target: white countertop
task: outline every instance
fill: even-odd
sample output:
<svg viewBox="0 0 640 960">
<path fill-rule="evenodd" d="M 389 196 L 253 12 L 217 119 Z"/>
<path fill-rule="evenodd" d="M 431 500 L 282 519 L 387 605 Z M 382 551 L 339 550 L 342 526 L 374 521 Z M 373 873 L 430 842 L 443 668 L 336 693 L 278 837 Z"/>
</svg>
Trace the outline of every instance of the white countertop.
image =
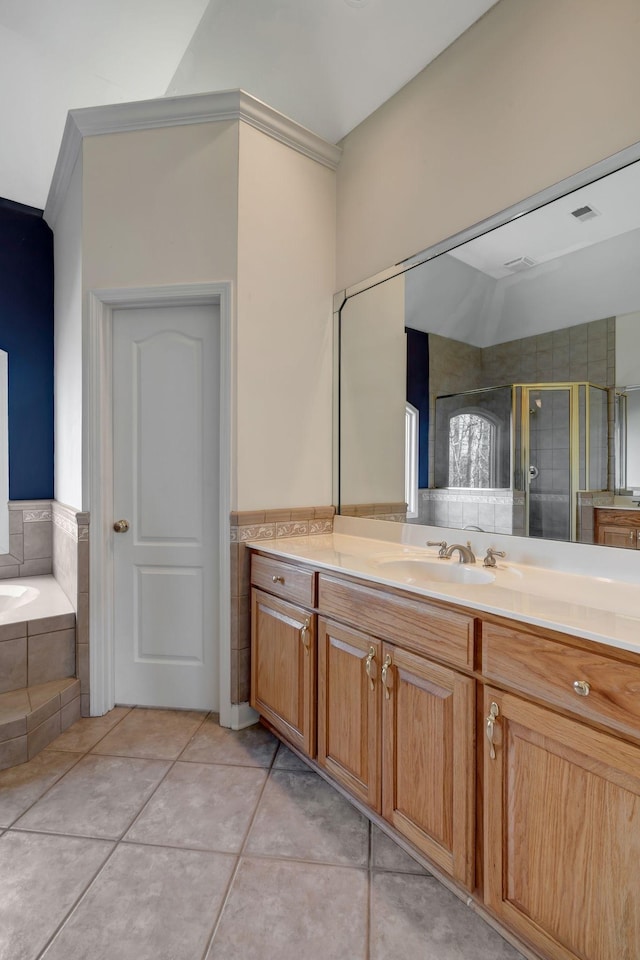
<svg viewBox="0 0 640 960">
<path fill-rule="evenodd" d="M 336 533 L 323 535 L 253 542 L 249 545 L 265 553 L 281 558 L 305 562 L 323 570 L 352 574 L 364 580 L 401 588 L 410 592 L 585 638 L 640 654 L 640 585 L 606 578 L 570 573 L 517 563 L 502 562 L 487 571 L 495 576 L 491 582 L 477 584 L 428 581 L 420 572 L 412 576 L 412 569 L 423 559 L 436 564 L 460 566 L 457 559 L 438 560 L 436 548 L 425 548 L 366 537 Z M 472 569 L 483 571 L 482 562 L 479 558 Z"/>
</svg>

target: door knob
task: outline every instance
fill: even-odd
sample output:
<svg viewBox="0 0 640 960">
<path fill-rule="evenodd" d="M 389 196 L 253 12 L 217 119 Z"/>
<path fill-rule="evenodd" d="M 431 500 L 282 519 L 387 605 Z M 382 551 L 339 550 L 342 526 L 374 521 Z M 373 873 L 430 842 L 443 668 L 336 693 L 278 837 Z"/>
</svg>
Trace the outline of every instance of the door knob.
<svg viewBox="0 0 640 960">
<path fill-rule="evenodd" d="M 129 531 L 129 523 L 126 519 L 122 519 L 117 521 L 113 523 L 113 528 L 116 533 L 123 533 Z"/>
</svg>

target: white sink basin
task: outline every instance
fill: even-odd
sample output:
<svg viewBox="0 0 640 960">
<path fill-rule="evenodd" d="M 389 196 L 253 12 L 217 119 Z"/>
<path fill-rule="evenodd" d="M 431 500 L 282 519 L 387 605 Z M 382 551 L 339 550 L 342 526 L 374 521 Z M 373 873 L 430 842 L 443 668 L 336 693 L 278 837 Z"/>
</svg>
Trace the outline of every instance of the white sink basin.
<svg viewBox="0 0 640 960">
<path fill-rule="evenodd" d="M 495 580 L 495 575 L 488 570 L 467 564 L 463 564 L 455 560 L 447 560 L 399 557 L 378 562 L 378 566 L 381 570 L 398 579 L 411 583 L 444 582 L 466 584 L 481 584 L 490 583 Z"/>
</svg>

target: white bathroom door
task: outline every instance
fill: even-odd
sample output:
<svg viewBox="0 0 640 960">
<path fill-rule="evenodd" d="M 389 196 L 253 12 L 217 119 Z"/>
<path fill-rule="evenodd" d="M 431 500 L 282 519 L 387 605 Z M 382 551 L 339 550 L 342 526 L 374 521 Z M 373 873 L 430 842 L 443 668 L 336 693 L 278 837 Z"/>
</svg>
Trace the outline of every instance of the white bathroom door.
<svg viewBox="0 0 640 960">
<path fill-rule="evenodd" d="M 217 709 L 219 639 L 216 635 L 218 597 L 219 458 L 220 414 L 219 381 L 220 317 L 218 305 L 116 309 L 113 314 L 113 525 L 125 529 L 113 530 L 115 703 L 194 709 Z"/>
</svg>

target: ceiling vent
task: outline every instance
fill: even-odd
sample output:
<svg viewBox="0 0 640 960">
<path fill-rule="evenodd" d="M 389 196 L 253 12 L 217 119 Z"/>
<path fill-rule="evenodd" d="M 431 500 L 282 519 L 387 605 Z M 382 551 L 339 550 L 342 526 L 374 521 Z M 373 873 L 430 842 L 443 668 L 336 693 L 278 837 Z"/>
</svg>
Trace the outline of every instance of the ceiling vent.
<svg viewBox="0 0 640 960">
<path fill-rule="evenodd" d="M 571 216 L 580 221 L 581 222 L 586 222 L 602 214 L 596 209 L 589 205 L 584 205 L 571 212 Z"/>
<path fill-rule="evenodd" d="M 536 265 L 536 261 L 530 257 L 526 256 L 522 256 L 503 263 L 505 268 L 513 272 L 520 272 L 531 268 Z"/>
</svg>

